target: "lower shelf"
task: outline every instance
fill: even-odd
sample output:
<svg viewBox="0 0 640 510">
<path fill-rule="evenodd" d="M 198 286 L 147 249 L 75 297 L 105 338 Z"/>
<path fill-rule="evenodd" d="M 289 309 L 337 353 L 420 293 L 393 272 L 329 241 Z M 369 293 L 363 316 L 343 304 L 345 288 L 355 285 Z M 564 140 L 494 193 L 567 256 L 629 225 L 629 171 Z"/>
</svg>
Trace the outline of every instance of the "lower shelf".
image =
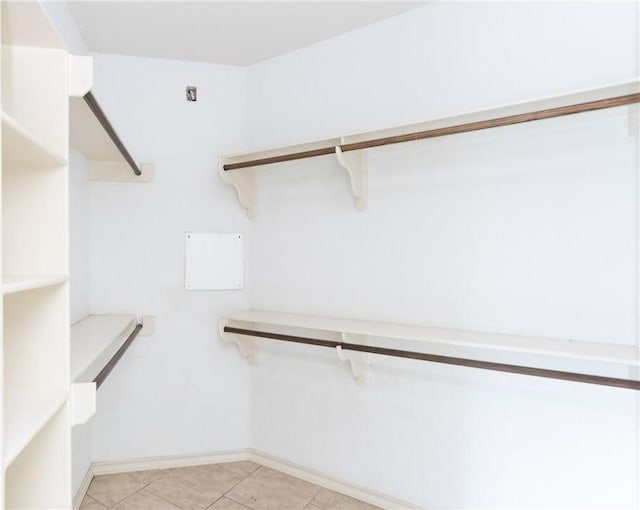
<svg viewBox="0 0 640 510">
<path fill-rule="evenodd" d="M 136 316 L 132 314 L 111 314 L 107 315 L 91 315 L 71 326 L 71 381 L 91 381 L 104 366 L 125 341 L 136 325 Z"/>
<path fill-rule="evenodd" d="M 637 369 L 640 362 L 637 346 L 611 344 L 472 331 L 421 325 L 398 324 L 349 319 L 250 310 L 222 317 L 219 323 L 219 334 L 223 341 L 235 343 L 241 355 L 254 365 L 256 359 L 256 338 L 335 348 L 339 359 L 348 362 L 358 384 L 367 384 L 369 376 L 369 358 L 370 354 L 531 376 L 629 389 L 640 390 Z"/>
<path fill-rule="evenodd" d="M 7 392 L 5 399 L 4 430 L 4 442 L 3 463 L 5 467 L 11 463 L 65 403 L 69 394 L 63 390 L 58 392 Z"/>
<path fill-rule="evenodd" d="M 14 293 L 42 288 L 58 284 L 65 283 L 69 279 L 64 275 L 32 275 L 10 276 L 4 275 L 2 282 L 2 294 L 5 295 Z"/>
<path fill-rule="evenodd" d="M 5 499 L 3 508 L 12 509 L 71 509 L 71 457 L 71 437 L 69 419 L 69 405 L 65 404 L 46 421 L 46 423 L 4 470 Z"/>
</svg>

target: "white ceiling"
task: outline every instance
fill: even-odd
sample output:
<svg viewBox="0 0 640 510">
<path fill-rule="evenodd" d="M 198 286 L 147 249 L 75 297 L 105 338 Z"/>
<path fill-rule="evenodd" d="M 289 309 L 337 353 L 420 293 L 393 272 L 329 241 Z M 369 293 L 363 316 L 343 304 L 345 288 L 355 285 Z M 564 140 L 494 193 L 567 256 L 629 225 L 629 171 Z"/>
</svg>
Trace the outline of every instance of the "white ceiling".
<svg viewBox="0 0 640 510">
<path fill-rule="evenodd" d="M 68 0 L 69 9 L 91 52 L 198 61 L 245 66 L 315 43 L 398 14 L 421 5 L 421 2 L 374 2 L 368 1 L 332 2 L 214 1 L 85 1 Z"/>
</svg>

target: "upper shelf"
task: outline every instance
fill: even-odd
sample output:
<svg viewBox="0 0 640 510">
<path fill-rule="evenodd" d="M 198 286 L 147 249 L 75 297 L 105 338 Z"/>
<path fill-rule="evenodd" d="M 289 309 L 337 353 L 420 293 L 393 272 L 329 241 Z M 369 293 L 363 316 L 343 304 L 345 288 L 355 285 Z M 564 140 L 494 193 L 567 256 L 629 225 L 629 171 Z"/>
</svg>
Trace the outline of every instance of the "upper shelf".
<svg viewBox="0 0 640 510">
<path fill-rule="evenodd" d="M 88 161 L 89 179 L 96 181 L 148 182 L 153 178 L 154 167 L 150 164 L 138 164 L 131 155 L 129 151 L 115 130 L 95 96 L 90 90 L 93 82 L 93 74 L 91 57 L 72 56 L 72 71 L 75 75 L 76 82 L 83 84 L 72 92 L 69 103 L 70 123 L 70 145 L 84 154 Z"/>
<path fill-rule="evenodd" d="M 3 146 L 2 159 L 3 165 L 19 167 L 34 168 L 50 168 L 64 166 L 67 164 L 66 158 L 41 142 L 29 131 L 10 116 L 2 110 L 1 115 Z"/>
<path fill-rule="evenodd" d="M 523 353 L 629 365 L 640 365 L 638 349 L 634 346 L 630 346 L 551 338 L 504 334 L 418 325 L 401 324 L 294 314 L 252 310 L 235 313 L 225 316 L 224 321 L 228 321 L 276 326 L 318 330 L 349 335 L 360 335 L 390 339 L 409 340 L 435 344 L 443 344 L 488 350 Z"/>
<path fill-rule="evenodd" d="M 86 380 L 91 381 L 104 366 L 125 341 L 136 325 L 136 316 L 132 314 L 114 314 L 112 315 L 92 315 L 72 325 L 71 330 L 71 377 L 72 381 Z"/>
<path fill-rule="evenodd" d="M 367 184 L 367 167 L 365 149 L 504 126 L 632 104 L 640 103 L 640 79 L 622 83 L 488 109 L 432 119 L 418 123 L 335 137 L 299 144 L 226 156 L 220 159 L 219 172 L 223 179 L 235 188 L 241 205 L 248 210 L 249 217 L 253 217 L 255 210 L 255 169 L 260 166 L 286 161 L 322 156 L 335 155 L 339 165 L 346 169 L 349 175 L 357 209 L 362 210 L 366 206 Z"/>
<path fill-rule="evenodd" d="M 66 49 L 65 43 L 53 27 L 42 7 L 36 2 L 11 1 L 2 3 L 1 11 L 2 25 L 2 45 L 27 46 L 54 49 Z"/>
<path fill-rule="evenodd" d="M 70 144 L 84 154 L 88 159 L 100 161 L 124 161 L 123 157 L 95 115 L 89 107 L 83 97 L 72 97 L 70 100 Z"/>
</svg>

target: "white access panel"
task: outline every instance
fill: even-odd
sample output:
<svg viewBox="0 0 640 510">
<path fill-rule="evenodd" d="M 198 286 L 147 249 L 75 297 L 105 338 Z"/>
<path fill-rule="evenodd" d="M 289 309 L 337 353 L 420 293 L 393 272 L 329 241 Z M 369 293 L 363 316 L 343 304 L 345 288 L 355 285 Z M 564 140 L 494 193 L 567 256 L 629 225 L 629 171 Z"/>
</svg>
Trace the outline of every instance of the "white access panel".
<svg viewBox="0 0 640 510">
<path fill-rule="evenodd" d="M 216 290 L 243 289 L 243 236 L 239 233 L 200 233 L 186 232 L 185 237 L 185 290 Z"/>
</svg>

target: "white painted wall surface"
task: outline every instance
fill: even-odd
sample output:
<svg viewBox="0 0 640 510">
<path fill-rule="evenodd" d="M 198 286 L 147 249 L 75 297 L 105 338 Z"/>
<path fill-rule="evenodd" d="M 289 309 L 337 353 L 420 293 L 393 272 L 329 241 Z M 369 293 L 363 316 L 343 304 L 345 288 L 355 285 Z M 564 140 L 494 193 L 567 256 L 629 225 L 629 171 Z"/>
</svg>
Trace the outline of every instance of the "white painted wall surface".
<svg viewBox="0 0 640 510">
<path fill-rule="evenodd" d="M 249 307 L 248 291 L 219 291 L 189 292 L 184 290 L 184 232 L 247 232 L 247 216 L 236 206 L 234 193 L 216 176 L 218 155 L 237 150 L 246 143 L 246 70 L 214 65 L 103 55 L 97 55 L 94 60 L 95 78 L 94 93 L 137 161 L 155 163 L 155 179 L 148 184 L 90 182 L 91 222 L 91 313 L 124 312 L 157 315 L 157 328 L 154 336 L 138 338 L 98 392 L 97 411 L 93 424 L 93 461 L 98 461 L 245 448 L 249 442 L 249 370 L 243 361 L 233 354 L 234 346 L 223 344 L 216 334 L 217 320 L 225 312 Z M 185 100 L 186 85 L 198 86 L 198 102 L 190 103 Z"/>
<path fill-rule="evenodd" d="M 637 344 L 637 236 L 638 136 L 629 134 L 627 108 L 369 151 L 369 207 L 365 213 L 355 212 L 345 173 L 328 157 L 260 169 L 257 218 L 251 225 L 251 303 L 254 308 L 404 322 L 431 323 L 472 329 Z M 372 359 L 372 381 L 368 387 L 356 387 L 348 370 L 330 350 L 261 341 L 252 375 L 252 446 L 311 468 L 431 508 L 636 508 L 638 504 L 638 398 L 634 392 L 376 357 Z M 255 66 L 250 71 L 249 105 L 252 147 L 278 145 L 404 123 L 630 79 L 638 75 L 638 6 L 632 3 L 434 2 L 416 11 Z"/>
<path fill-rule="evenodd" d="M 86 44 L 78 28 L 69 11 L 66 1 L 52 0 L 41 0 L 41 4 L 52 23 L 65 42 L 70 53 L 74 55 L 87 55 L 89 52 Z"/>
</svg>

